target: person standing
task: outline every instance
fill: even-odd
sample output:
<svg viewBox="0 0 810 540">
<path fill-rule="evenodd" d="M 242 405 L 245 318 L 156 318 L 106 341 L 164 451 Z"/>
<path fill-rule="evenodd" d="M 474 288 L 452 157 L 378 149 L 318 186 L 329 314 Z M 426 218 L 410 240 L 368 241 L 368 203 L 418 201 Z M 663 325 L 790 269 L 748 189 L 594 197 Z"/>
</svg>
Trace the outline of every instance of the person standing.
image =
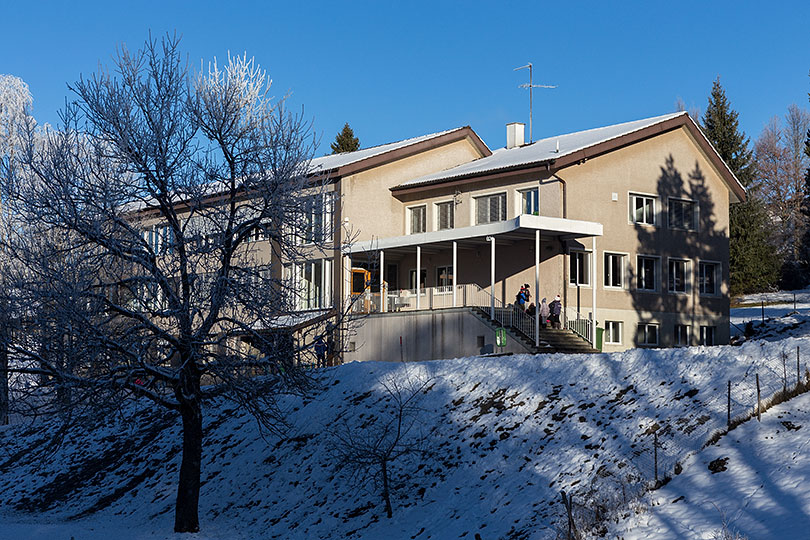
<svg viewBox="0 0 810 540">
<path fill-rule="evenodd" d="M 525 311 L 528 293 L 524 286 L 520 288 L 520 289 L 516 296 L 516 305 L 521 311 Z"/>
<path fill-rule="evenodd" d="M 546 298 L 543 298 L 539 309 L 540 313 L 540 322 L 541 328 L 546 328 L 548 321 L 550 312 L 548 304 Z"/>
<path fill-rule="evenodd" d="M 555 299 L 549 304 L 550 318 L 551 323 L 553 328 L 560 329 L 561 327 L 560 317 L 562 308 L 560 295 L 556 295 Z"/>
</svg>

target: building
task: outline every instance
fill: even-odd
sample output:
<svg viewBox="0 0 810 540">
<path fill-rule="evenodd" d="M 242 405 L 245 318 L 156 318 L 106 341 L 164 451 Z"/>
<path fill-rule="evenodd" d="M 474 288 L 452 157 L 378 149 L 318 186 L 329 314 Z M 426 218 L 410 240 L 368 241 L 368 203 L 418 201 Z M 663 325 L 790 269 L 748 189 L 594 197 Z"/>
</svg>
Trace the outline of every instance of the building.
<svg viewBox="0 0 810 540">
<path fill-rule="evenodd" d="M 745 199 L 744 189 L 687 113 L 682 112 L 524 143 L 522 123 L 507 126 L 507 147 L 491 151 L 469 126 L 350 153 L 314 159 L 314 174 L 328 178 L 328 189 L 339 202 L 334 213 L 334 250 L 318 259 L 290 264 L 287 270 L 315 300 L 302 308 L 315 309 L 348 304 L 363 322 L 346 341 L 343 360 L 395 359 L 420 360 L 470 355 L 496 350 L 494 326 L 512 326 L 505 351 L 549 351 L 550 334 L 537 327 L 537 320 L 509 308 L 522 284 L 530 284 L 532 301 L 561 295 L 566 325 L 592 344 L 600 341 L 605 352 L 644 347 L 727 343 L 729 338 L 728 258 L 728 204 Z"/>
</svg>

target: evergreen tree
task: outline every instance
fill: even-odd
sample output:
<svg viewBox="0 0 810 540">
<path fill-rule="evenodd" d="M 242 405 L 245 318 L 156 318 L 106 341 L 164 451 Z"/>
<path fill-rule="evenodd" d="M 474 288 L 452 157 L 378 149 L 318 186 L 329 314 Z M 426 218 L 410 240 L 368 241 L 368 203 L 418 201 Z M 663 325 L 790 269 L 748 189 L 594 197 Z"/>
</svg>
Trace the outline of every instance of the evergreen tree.
<svg viewBox="0 0 810 540">
<path fill-rule="evenodd" d="M 355 151 L 360 149 L 360 142 L 347 122 L 344 127 L 336 137 L 335 142 L 331 144 L 332 154 L 336 154 Z"/>
<path fill-rule="evenodd" d="M 703 118 L 703 131 L 722 158 L 747 190 L 747 201 L 731 205 L 729 210 L 730 230 L 730 293 L 736 295 L 763 291 L 771 288 L 778 282 L 781 265 L 774 246 L 769 240 L 771 225 L 770 218 L 752 186 L 755 174 L 752 151 L 749 147 L 749 140 L 739 128 L 738 113 L 732 109 L 718 77 L 714 82 L 706 111 Z"/>
</svg>

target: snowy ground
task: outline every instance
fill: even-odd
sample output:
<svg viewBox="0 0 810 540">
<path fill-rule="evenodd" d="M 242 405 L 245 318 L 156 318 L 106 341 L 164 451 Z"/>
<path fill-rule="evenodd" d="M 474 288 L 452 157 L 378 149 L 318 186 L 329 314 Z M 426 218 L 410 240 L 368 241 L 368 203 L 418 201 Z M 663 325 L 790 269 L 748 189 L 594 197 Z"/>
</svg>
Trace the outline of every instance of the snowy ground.
<svg viewBox="0 0 810 540">
<path fill-rule="evenodd" d="M 713 430 L 726 424 L 726 382 L 734 381 L 734 415 L 750 411 L 753 376 L 759 374 L 765 396 L 783 387 L 782 355 L 789 351 L 795 369 L 795 349 L 800 346 L 802 367 L 810 357 L 810 332 L 804 332 L 805 315 L 798 314 L 793 322 L 771 320 L 763 330 L 769 340 L 752 340 L 741 346 L 635 351 L 600 355 L 548 355 L 458 359 L 405 365 L 396 363 L 355 363 L 319 372 L 320 390 L 309 398 L 288 397 L 282 402 L 292 425 L 284 437 L 261 437 L 254 421 L 224 402 L 210 407 L 206 421 L 200 511 L 203 533 L 180 537 L 204 539 L 300 538 L 435 539 L 554 538 L 564 526 L 560 490 L 573 495 L 580 517 L 601 504 L 612 505 L 641 491 L 653 479 L 652 432 L 657 428 L 660 435 L 659 475 L 664 477 L 681 459 L 684 471 L 661 489 L 641 497 L 654 505 L 614 527 L 625 538 L 693 537 L 722 527 L 722 516 L 752 538 L 798 538 L 807 531 L 808 506 L 799 492 L 810 472 L 810 464 L 800 455 L 810 424 L 810 402 L 793 400 L 766 414 L 761 425 L 746 424 L 716 446 L 698 452 Z M 86 433 L 74 433 L 56 453 L 47 453 L 42 446 L 45 424 L 0 429 L 0 539 L 111 538 L 130 540 L 170 538 L 179 454 L 179 427 L 176 418 L 133 410 L 127 420 L 107 419 Z M 391 412 L 382 383 L 389 379 L 430 381 L 420 397 L 419 431 L 431 453 L 417 463 L 397 461 L 392 471 L 396 489 L 392 519 L 386 518 L 377 489 L 359 486 L 335 466 L 332 433 L 342 427 L 378 426 Z M 770 511 L 802 514 L 782 527 L 796 527 L 775 537 L 766 532 L 776 521 L 767 517 Z M 728 456 L 727 470 L 711 475 L 705 464 Z M 767 461 L 780 443 L 780 457 Z M 685 496 L 695 490 L 705 492 L 705 497 Z"/>
</svg>

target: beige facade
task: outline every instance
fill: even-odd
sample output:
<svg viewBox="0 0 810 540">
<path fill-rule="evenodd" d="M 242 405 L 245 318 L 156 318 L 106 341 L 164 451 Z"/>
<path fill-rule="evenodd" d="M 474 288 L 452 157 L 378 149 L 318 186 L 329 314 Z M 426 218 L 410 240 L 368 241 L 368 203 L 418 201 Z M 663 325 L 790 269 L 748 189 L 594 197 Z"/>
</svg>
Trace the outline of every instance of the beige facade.
<svg viewBox="0 0 810 540">
<path fill-rule="evenodd" d="M 350 297 L 352 267 L 368 268 L 383 278 L 383 292 L 370 311 L 395 311 L 410 291 L 409 308 L 419 296 L 419 310 L 460 305 L 460 299 L 449 305 L 448 290 L 474 285 L 493 296 L 500 306 L 510 304 L 523 283 L 531 284 L 531 302 L 561 294 L 566 320 L 594 318 L 605 331 L 605 352 L 640 346 L 664 346 L 726 343 L 728 339 L 728 204 L 745 196 L 742 188 L 687 115 L 683 114 L 650 119 L 643 124 L 611 127 L 602 139 L 599 130 L 561 137 L 547 159 L 520 158 L 544 141 L 487 155 L 470 135 L 339 179 L 342 237 L 354 243 L 336 260 L 335 287 L 338 303 Z M 557 219 L 550 225 L 518 219 L 528 214 Z M 430 291 L 416 296 L 416 266 L 423 275 L 420 285 Z M 492 223 L 512 223 L 515 228 L 492 233 Z M 492 242 L 496 252 L 492 282 Z M 571 140 L 581 143 L 571 151 Z M 539 294 L 534 288 L 539 277 Z"/>
</svg>

